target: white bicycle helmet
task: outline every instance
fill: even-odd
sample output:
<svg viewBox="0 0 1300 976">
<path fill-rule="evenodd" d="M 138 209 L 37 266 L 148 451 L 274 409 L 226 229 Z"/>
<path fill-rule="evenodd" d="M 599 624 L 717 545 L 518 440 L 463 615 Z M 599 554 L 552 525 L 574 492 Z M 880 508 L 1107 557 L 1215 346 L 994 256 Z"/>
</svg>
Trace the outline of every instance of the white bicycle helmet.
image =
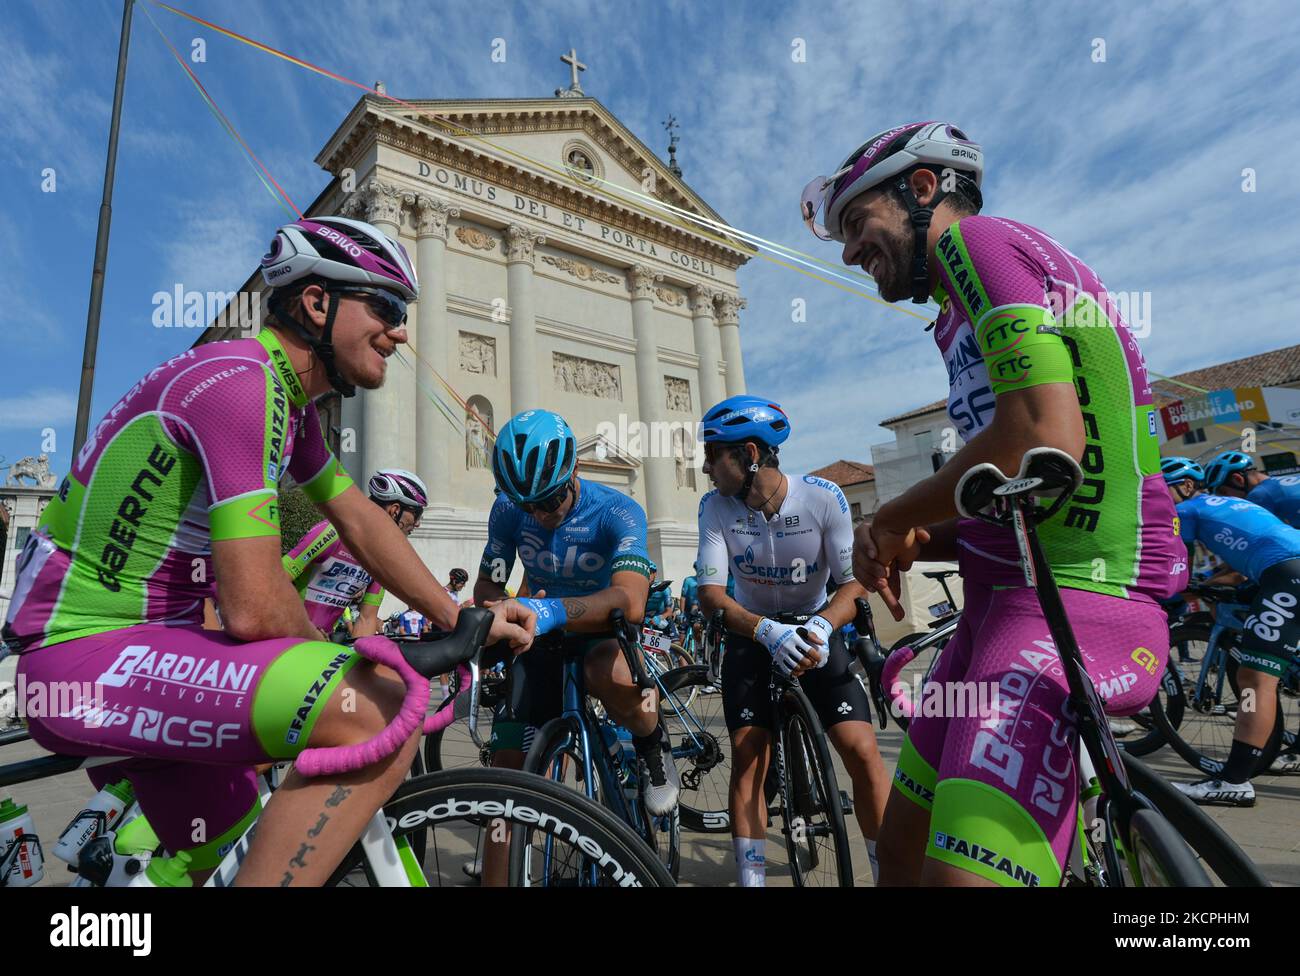
<svg viewBox="0 0 1300 976">
<path fill-rule="evenodd" d="M 372 476 L 368 483 L 368 489 L 371 499 L 386 504 L 396 502 L 406 508 L 423 510 L 428 504 L 428 491 L 422 480 L 412 472 L 402 469 L 381 469 Z"/>
</svg>

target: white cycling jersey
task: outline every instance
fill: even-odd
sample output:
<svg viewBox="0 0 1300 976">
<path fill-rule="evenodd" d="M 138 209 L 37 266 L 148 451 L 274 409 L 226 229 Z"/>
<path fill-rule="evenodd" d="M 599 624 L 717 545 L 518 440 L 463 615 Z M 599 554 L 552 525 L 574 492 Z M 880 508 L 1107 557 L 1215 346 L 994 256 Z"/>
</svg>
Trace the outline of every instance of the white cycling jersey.
<svg viewBox="0 0 1300 976">
<path fill-rule="evenodd" d="M 735 498 L 721 496 L 715 488 L 702 498 L 699 510 L 698 586 L 725 586 L 728 572 L 735 577 L 735 600 L 748 611 L 766 616 L 781 613 L 812 613 L 825 605 L 828 577 L 840 584 L 852 579 L 853 528 L 848 503 L 837 484 L 809 475 L 787 475 L 788 491 L 779 511 L 770 520 Z"/>
</svg>

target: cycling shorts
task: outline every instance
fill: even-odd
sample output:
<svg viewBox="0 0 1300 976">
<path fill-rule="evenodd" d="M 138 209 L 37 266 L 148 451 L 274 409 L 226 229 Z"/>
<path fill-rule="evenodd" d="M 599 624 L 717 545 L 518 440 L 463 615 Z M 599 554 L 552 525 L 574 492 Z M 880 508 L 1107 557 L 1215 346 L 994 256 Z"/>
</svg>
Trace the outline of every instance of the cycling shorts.
<svg viewBox="0 0 1300 976">
<path fill-rule="evenodd" d="M 24 654 L 18 660 L 18 671 L 29 689 L 47 689 L 45 715 L 28 714 L 32 739 L 53 753 L 81 756 L 125 755 L 132 758 L 88 770 L 95 787 L 127 777 L 144 812 L 168 851 L 190 853 L 194 870 L 213 868 L 256 815 L 259 801 L 253 765 L 294 759 L 305 747 L 326 702 L 359 659 L 350 650 L 327 642 L 288 637 L 240 644 L 220 632 L 191 627 L 141 625 L 53 644 Z"/>
<path fill-rule="evenodd" d="M 1259 589 L 1243 625 L 1240 663 L 1243 667 L 1279 678 L 1296 656 L 1300 643 L 1300 559 L 1292 559 L 1275 564 L 1262 572 L 1258 581 Z"/>
<path fill-rule="evenodd" d="M 504 641 L 484 649 L 483 667 L 491 667 L 498 660 L 507 660 L 507 680 L 503 702 L 495 712 L 489 750 L 493 753 L 504 750 L 528 751 L 535 733 L 548 721 L 561 715 L 563 711 L 564 657 L 572 652 L 583 656 L 603 642 L 614 639 L 612 633 L 602 634 L 580 634 L 546 635 L 536 640 L 528 651 L 516 656 Z"/>
<path fill-rule="evenodd" d="M 729 632 L 726 637 L 721 672 L 724 717 L 729 733 L 746 726 L 755 726 L 774 731 L 770 687 L 773 666 L 771 652 L 751 639 Z M 842 634 L 837 629 L 830 638 L 831 657 L 825 666 L 804 672 L 797 680 L 825 729 L 844 721 L 871 721 L 869 698 L 859 678 L 849 670 L 852 656 Z"/>
<path fill-rule="evenodd" d="M 1034 590 L 1021 587 L 997 588 L 967 579 L 965 609 L 958 628 L 942 654 L 908 730 L 894 778 L 894 788 L 930 814 L 926 855 L 1007 886 L 1058 886 L 1075 836 L 1079 785 L 1075 762 L 1077 735 L 1064 672 Z M 1089 674 L 1110 715 L 1131 715 L 1146 707 L 1154 696 L 1169 656 L 1168 622 L 1164 610 L 1155 603 L 1063 588 L 1060 594 Z"/>
</svg>

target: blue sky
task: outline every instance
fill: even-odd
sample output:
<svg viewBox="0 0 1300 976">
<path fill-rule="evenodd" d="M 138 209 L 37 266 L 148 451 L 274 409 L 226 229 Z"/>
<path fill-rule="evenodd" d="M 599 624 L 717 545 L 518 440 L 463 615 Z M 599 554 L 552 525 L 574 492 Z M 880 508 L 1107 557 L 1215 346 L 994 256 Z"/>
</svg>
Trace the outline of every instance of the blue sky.
<svg viewBox="0 0 1300 976">
<path fill-rule="evenodd" d="M 679 158 L 689 183 L 733 225 L 835 261 L 839 249 L 808 237 L 796 215 L 797 196 L 808 178 L 829 170 L 868 135 L 902 121 L 936 117 L 960 123 L 986 150 L 985 211 L 1039 225 L 1094 267 L 1112 290 L 1151 293 L 1151 331 L 1142 344 L 1152 371 L 1168 374 L 1296 342 L 1298 332 L 1283 283 L 1298 272 L 1296 147 L 1300 145 L 1300 83 L 1293 9 L 1285 4 L 956 2 L 698 3 L 321 3 L 188 0 L 182 8 L 365 83 L 381 79 L 402 98 L 545 97 L 569 78 L 558 56 L 573 45 L 589 68 L 582 83 L 650 147 L 666 156 L 661 121 L 672 112 L 682 125 Z M 234 289 L 254 266 L 283 214 L 176 64 L 141 6 L 184 53 L 203 37 L 208 60 L 192 67 L 248 142 L 301 207 L 327 183 L 312 159 L 357 99 L 359 92 L 233 41 L 142 0 L 134 19 L 92 422 L 148 368 L 194 341 L 192 330 L 153 327 L 151 296 L 178 283 L 201 291 Z M 6 219 L 0 223 L 0 454 L 9 461 L 41 451 L 44 428 L 55 429 L 54 469 L 68 469 L 121 9 L 118 0 L 9 4 L 0 53 L 0 201 Z M 793 469 L 868 457 L 869 443 L 891 439 L 878 420 L 945 395 L 945 369 L 921 321 L 759 258 L 739 272 L 748 387 L 783 401 L 796 431 L 784 454 Z M 807 302 L 807 322 L 791 322 L 793 300 Z M 1241 191 L 1245 168 L 1255 170 L 1256 193 Z M 505 63 L 490 58 L 497 37 L 506 39 Z M 57 192 L 42 192 L 43 171 L 53 168 Z M 797 38 L 806 44 L 806 61 L 791 58 Z"/>
</svg>

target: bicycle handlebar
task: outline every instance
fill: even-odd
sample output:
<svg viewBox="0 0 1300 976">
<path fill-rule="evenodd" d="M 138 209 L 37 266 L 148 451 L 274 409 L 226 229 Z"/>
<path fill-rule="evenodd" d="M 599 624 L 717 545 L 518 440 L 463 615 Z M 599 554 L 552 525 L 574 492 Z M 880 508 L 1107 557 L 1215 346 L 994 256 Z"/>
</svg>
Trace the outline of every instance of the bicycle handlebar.
<svg viewBox="0 0 1300 976">
<path fill-rule="evenodd" d="M 397 644 L 385 637 L 377 635 L 357 640 L 353 647 L 361 656 L 394 669 L 402 678 L 407 690 L 397 715 L 383 730 L 364 742 L 343 746 L 307 748 L 294 761 L 295 768 L 305 776 L 335 775 L 360 769 L 392 754 L 426 721 L 431 678 L 456 668 L 478 655 L 491 627 L 493 613 L 483 608 L 466 608 L 459 613 L 454 631 L 438 640 Z"/>
</svg>

